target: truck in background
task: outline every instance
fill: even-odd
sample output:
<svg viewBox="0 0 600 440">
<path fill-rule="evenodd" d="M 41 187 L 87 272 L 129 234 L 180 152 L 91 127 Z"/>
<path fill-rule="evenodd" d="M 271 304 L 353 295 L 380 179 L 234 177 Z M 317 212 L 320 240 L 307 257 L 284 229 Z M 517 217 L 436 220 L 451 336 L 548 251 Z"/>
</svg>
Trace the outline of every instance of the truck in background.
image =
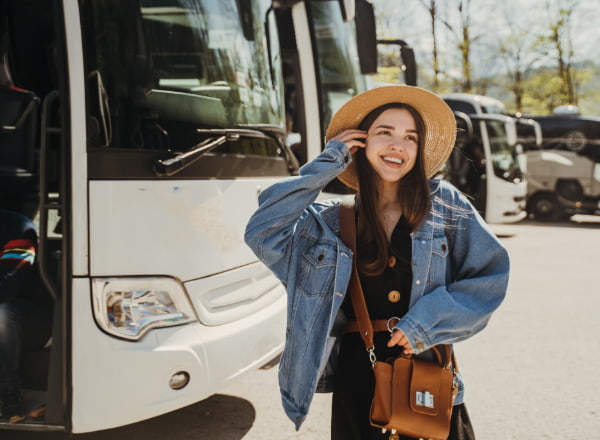
<svg viewBox="0 0 600 440">
<path fill-rule="evenodd" d="M 528 116 L 542 126 L 542 146 L 530 146 L 526 148 L 528 168 L 528 196 L 527 211 L 534 218 L 541 221 L 551 221 L 564 219 L 576 214 L 600 215 L 600 117 L 584 117 L 577 114 L 554 114 L 549 116 Z"/>
</svg>

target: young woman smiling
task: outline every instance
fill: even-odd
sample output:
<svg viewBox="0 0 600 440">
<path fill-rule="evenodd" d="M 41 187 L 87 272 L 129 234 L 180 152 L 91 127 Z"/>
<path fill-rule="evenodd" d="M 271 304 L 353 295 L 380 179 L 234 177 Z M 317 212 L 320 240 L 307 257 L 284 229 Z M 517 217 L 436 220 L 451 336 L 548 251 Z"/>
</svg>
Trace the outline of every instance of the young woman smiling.
<svg viewBox="0 0 600 440">
<path fill-rule="evenodd" d="M 331 439 L 399 439 L 398 434 L 383 433 L 370 425 L 369 411 L 373 397 L 374 379 L 370 361 L 357 329 L 354 311 L 347 291 L 354 258 L 372 323 L 400 318 L 389 332 L 380 326 L 375 329 L 374 340 L 377 359 L 401 356 L 431 357 L 430 349 L 436 345 L 460 342 L 483 329 L 505 296 L 508 279 L 509 263 L 507 253 L 466 198 L 447 182 L 431 179 L 448 158 L 455 140 L 456 128 L 454 116 L 443 100 L 427 90 L 406 86 L 388 86 L 374 89 L 356 96 L 337 111 L 327 130 L 327 146 L 319 156 L 301 168 L 299 175 L 265 189 L 259 197 L 259 207 L 248 223 L 245 239 L 255 253 L 282 281 L 288 292 L 287 338 L 279 369 L 279 380 L 284 410 L 299 428 L 306 416 L 315 391 L 333 391 Z M 356 191 L 357 250 L 355 255 L 340 239 L 339 201 L 315 202 L 319 193 L 335 176 Z M 449 440 L 473 439 L 474 435 L 465 406 L 462 378 L 458 375 L 459 391 L 454 403 Z"/>
</svg>

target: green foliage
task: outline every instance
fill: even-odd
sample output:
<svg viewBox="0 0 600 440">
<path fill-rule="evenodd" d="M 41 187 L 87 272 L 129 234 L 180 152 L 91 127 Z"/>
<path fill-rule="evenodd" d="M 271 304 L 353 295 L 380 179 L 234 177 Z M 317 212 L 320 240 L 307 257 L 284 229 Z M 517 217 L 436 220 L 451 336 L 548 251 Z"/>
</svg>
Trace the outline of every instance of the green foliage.
<svg viewBox="0 0 600 440">
<path fill-rule="evenodd" d="M 471 92 L 485 94 L 502 100 L 511 112 L 521 111 L 528 114 L 549 114 L 559 105 L 576 104 L 583 115 L 600 116 L 600 70 L 595 52 L 583 52 L 582 35 L 590 38 L 598 34 L 580 25 L 582 14 L 589 15 L 596 0 L 548 0 L 496 2 L 492 0 L 471 0 L 471 11 L 460 5 L 470 5 L 457 0 L 436 3 L 438 76 L 434 78 L 434 63 L 429 0 L 372 0 L 378 12 L 378 23 L 385 23 L 385 34 L 379 38 L 403 39 L 415 48 L 418 67 L 418 85 L 440 93 L 453 92 Z M 374 80 L 395 83 L 402 82 L 399 55 L 391 53 L 380 54 L 380 70 Z M 469 58 L 464 57 L 468 48 Z"/>
</svg>

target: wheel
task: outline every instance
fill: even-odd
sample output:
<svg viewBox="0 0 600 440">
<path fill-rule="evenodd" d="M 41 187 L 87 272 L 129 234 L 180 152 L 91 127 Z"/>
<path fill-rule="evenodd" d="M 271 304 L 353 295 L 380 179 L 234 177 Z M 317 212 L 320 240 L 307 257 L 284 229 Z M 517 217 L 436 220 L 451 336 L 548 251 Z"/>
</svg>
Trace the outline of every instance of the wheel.
<svg viewBox="0 0 600 440">
<path fill-rule="evenodd" d="M 555 194 L 549 193 L 538 193 L 532 197 L 528 204 L 528 212 L 533 215 L 534 219 L 541 221 L 555 221 L 565 216 L 562 209 Z"/>
</svg>

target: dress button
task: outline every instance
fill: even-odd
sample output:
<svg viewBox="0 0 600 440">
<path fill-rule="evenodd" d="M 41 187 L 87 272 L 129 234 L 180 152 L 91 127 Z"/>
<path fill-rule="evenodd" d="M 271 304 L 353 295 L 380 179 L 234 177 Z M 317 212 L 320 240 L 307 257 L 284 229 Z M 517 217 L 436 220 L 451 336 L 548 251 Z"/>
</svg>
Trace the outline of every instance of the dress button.
<svg viewBox="0 0 600 440">
<path fill-rule="evenodd" d="M 396 290 L 393 290 L 388 293 L 388 300 L 393 303 L 395 303 L 399 301 L 401 297 L 401 296 L 400 292 Z"/>
<path fill-rule="evenodd" d="M 389 260 L 388 261 L 388 266 L 391 268 L 395 267 L 397 260 L 395 256 L 390 256 Z"/>
</svg>

